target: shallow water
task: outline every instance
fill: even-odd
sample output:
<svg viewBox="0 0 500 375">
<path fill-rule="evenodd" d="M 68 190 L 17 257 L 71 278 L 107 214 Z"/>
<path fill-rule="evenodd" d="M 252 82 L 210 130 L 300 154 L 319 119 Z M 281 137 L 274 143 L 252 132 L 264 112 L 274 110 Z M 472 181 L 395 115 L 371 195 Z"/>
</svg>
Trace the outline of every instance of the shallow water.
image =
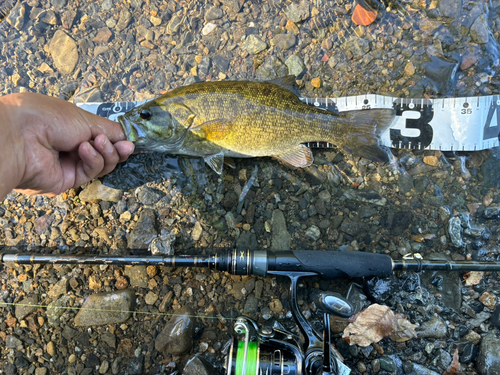
<svg viewBox="0 0 500 375">
<path fill-rule="evenodd" d="M 352 1 L 314 1 L 301 3 L 227 0 L 218 2 L 133 0 L 129 2 L 98 1 L 30 0 L 18 3 L 0 2 L 0 91 L 4 94 L 32 91 L 81 102 L 146 100 L 181 85 L 205 80 L 266 80 L 301 71 L 296 79 L 302 96 L 327 98 L 373 93 L 405 98 L 435 98 L 498 95 L 500 2 L 444 0 L 390 2 L 374 23 L 364 28 L 351 22 Z M 122 190 L 123 198 L 115 204 L 80 203 L 77 188 L 66 196 L 53 199 L 30 198 L 11 193 L 0 210 L 0 245 L 47 245 L 67 252 L 76 246 L 97 248 L 104 253 L 125 246 L 143 210 L 152 209 L 157 217 L 151 234 L 156 237 L 164 228 L 178 236 L 173 247 L 177 253 L 207 253 L 213 248 L 229 247 L 355 250 L 390 253 L 395 259 L 416 251 L 426 257 L 437 252 L 455 259 L 494 260 L 500 257 L 498 246 L 499 220 L 498 150 L 463 153 L 424 151 L 392 150 L 393 160 L 385 166 L 354 157 L 335 149 L 315 150 L 315 164 L 307 169 L 291 170 L 269 158 L 237 160 L 235 170 L 226 167 L 219 177 L 200 160 L 151 153 L 134 156 L 103 180 L 103 184 Z M 439 297 L 440 286 L 429 287 L 433 302 L 420 310 L 417 296 L 397 291 L 384 302 L 402 313 L 411 314 L 413 321 L 422 324 L 430 314 L 440 314 L 455 327 L 467 320 Z M 419 360 L 416 355 L 426 343 L 416 340 L 403 347 L 384 341 L 385 350 L 443 372 L 442 365 L 430 362 L 440 346 L 452 354 L 452 345 L 436 341 L 434 355 Z M 231 299 L 232 287 L 209 275 L 209 282 L 220 287 L 219 313 L 241 313 L 245 306 L 241 299 Z M 270 300 L 283 297 L 287 287 L 268 277 L 259 310 L 251 313 L 264 324 Z M 476 287 L 462 287 L 463 301 L 474 302 L 486 290 L 500 293 L 498 278 L 494 273 Z M 194 303 L 202 316 L 206 310 L 197 304 L 208 295 L 202 283 L 195 283 L 195 295 L 179 297 L 180 304 Z M 56 31 L 62 31 L 76 43 L 76 50 L 65 51 L 52 44 Z M 130 334 L 144 348 L 152 338 L 143 337 L 142 320 Z M 213 339 L 214 353 L 203 352 L 212 363 L 220 365 L 222 352 Z M 247 52 L 259 47 L 245 42 L 257 35 L 266 46 L 258 53 Z M 3 272 L 3 285 L 16 285 L 14 275 Z M 9 289 L 18 301 L 23 293 L 20 284 Z M 356 373 L 356 363 L 370 360 L 355 356 L 348 361 Z M 183 362 L 167 355 L 161 358 L 162 363 Z M 345 290 L 345 280 L 327 286 Z M 492 325 L 470 328 L 484 334 Z M 95 232 L 106 228 L 112 241 Z M 458 226 L 450 230 L 450 219 L 457 217 Z M 183 282 L 189 286 L 195 278 L 191 273 Z M 274 314 L 276 319 L 291 322 L 285 315 Z M 201 236 L 192 235 L 198 224 L 202 229 Z M 57 62 L 60 56 L 67 56 L 63 67 Z M 151 289 L 162 296 L 161 284 Z M 293 61 L 291 56 L 298 56 L 304 65 Z M 450 333 L 449 342 L 461 341 Z M 77 274 L 86 284 L 88 275 Z M 256 178 L 247 189 L 256 167 Z M 207 34 L 209 22 L 216 26 Z M 313 310 L 305 300 L 304 309 Z M 473 360 L 467 365 L 477 370 Z M 91 294 L 86 288 L 80 294 Z"/>
</svg>

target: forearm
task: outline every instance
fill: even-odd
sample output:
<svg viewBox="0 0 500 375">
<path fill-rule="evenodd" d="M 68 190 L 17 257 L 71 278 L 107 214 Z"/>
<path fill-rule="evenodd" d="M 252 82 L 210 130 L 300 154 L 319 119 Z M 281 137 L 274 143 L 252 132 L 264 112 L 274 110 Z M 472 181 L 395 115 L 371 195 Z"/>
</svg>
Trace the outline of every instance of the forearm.
<svg viewBox="0 0 500 375">
<path fill-rule="evenodd" d="M 24 142 L 19 128 L 16 128 L 17 123 L 16 114 L 13 110 L 15 107 L 10 104 L 11 96 L 4 96 L 0 98 L 0 201 L 13 189 L 20 183 L 24 170 Z"/>
</svg>

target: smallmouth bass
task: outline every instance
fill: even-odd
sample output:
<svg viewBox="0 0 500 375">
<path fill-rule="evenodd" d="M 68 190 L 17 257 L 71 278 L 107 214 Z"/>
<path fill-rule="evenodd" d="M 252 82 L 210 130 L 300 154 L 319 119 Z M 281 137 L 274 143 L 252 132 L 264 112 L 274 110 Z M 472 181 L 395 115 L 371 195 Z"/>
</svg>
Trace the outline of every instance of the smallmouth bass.
<svg viewBox="0 0 500 375">
<path fill-rule="evenodd" d="M 388 160 L 387 153 L 380 148 L 378 136 L 389 127 L 394 119 L 395 113 L 393 109 L 377 109 L 337 113 L 310 106 L 302 102 L 292 90 L 293 77 L 265 82 L 233 81 L 218 81 L 202 82 L 177 88 L 118 117 L 128 139 L 136 144 L 136 151 L 155 151 L 183 155 L 203 157 L 206 163 L 218 173 L 222 172 L 224 157 L 252 157 L 271 156 L 290 166 L 305 167 L 312 165 L 313 157 L 311 150 L 301 143 L 312 142 L 328 142 L 356 155 L 376 161 L 384 162 Z"/>
</svg>

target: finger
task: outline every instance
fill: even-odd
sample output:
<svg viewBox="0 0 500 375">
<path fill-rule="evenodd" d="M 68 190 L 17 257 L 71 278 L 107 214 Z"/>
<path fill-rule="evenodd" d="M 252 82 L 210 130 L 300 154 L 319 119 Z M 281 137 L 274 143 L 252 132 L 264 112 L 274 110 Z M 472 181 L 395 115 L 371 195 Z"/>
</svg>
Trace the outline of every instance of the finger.
<svg viewBox="0 0 500 375">
<path fill-rule="evenodd" d="M 78 150 L 78 154 L 81 159 L 81 161 L 76 164 L 75 176 L 75 180 L 74 187 L 80 186 L 90 181 L 96 177 L 100 174 L 104 167 L 104 159 L 102 155 L 88 142 L 84 142 L 80 144 Z"/>
<path fill-rule="evenodd" d="M 105 135 L 101 134 L 96 137 L 94 141 L 94 147 L 102 156 L 104 160 L 104 165 L 102 171 L 98 175 L 98 177 L 104 176 L 112 171 L 116 166 L 119 161 L 120 157 L 115 147 Z"/>
<path fill-rule="evenodd" d="M 119 141 L 114 144 L 115 147 L 120 157 L 120 161 L 118 162 L 123 162 L 128 159 L 128 158 L 134 151 L 135 147 L 134 143 L 133 143 L 129 141 Z"/>
</svg>

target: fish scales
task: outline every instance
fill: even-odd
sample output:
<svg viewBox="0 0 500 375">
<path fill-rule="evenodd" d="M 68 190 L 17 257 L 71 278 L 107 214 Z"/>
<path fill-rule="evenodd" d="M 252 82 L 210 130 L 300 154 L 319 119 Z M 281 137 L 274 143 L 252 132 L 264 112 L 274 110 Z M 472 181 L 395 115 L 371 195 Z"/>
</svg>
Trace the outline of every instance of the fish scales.
<svg viewBox="0 0 500 375">
<path fill-rule="evenodd" d="M 386 153 L 379 148 L 377 136 L 389 126 L 394 118 L 394 111 L 384 109 L 357 111 L 341 114 L 306 105 L 290 90 L 283 86 L 289 85 L 289 80 L 278 82 L 223 81 L 198 83 L 178 88 L 136 108 L 119 118 L 128 139 L 135 142 L 137 151 L 158 151 L 204 157 L 206 162 L 220 174 L 225 156 L 242 157 L 272 156 L 287 164 L 297 167 L 309 166 L 313 160 L 312 153 L 303 143 L 320 141 L 334 144 L 356 154 L 380 161 L 388 160 Z"/>
</svg>

